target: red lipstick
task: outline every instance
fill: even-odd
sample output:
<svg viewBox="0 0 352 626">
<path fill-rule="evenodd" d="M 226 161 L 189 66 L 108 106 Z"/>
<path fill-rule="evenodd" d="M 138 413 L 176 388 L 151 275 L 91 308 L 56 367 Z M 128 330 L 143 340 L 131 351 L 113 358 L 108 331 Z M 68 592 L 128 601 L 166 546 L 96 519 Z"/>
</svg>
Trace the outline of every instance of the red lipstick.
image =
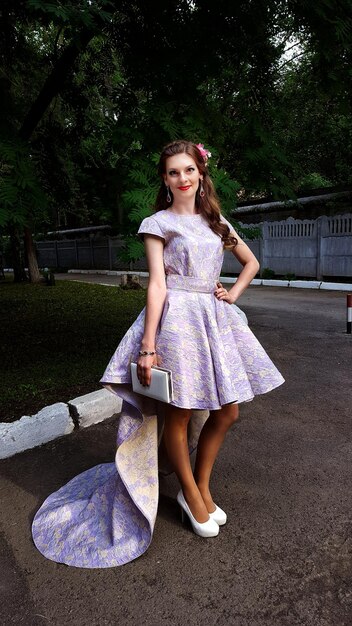
<svg viewBox="0 0 352 626">
<path fill-rule="evenodd" d="M 191 185 L 187 186 L 182 186 L 178 187 L 179 190 L 184 191 L 188 190 L 191 186 Z"/>
</svg>

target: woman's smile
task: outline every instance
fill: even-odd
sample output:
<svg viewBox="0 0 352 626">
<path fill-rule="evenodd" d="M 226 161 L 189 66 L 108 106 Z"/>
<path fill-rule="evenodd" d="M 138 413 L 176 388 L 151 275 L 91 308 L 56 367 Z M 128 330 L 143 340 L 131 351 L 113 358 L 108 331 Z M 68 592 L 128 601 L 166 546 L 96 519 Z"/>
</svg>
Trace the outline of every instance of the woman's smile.
<svg viewBox="0 0 352 626">
<path fill-rule="evenodd" d="M 178 189 L 182 191 L 186 191 L 192 186 L 190 185 L 186 186 L 179 186 Z"/>
</svg>

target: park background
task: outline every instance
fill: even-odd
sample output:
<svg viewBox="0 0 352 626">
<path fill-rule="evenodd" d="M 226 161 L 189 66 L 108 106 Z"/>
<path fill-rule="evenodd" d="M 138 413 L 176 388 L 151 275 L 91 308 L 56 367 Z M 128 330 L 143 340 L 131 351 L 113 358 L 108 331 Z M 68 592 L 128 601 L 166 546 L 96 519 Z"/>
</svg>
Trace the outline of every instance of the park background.
<svg viewBox="0 0 352 626">
<path fill-rule="evenodd" d="M 140 221 L 150 213 L 159 183 L 154 171 L 162 145 L 181 136 L 206 145 L 212 154 L 209 166 L 225 213 L 229 218 L 237 205 L 292 200 L 326 190 L 333 192 L 351 191 L 351 6 L 350 2 L 324 0 L 320 2 L 194 2 L 190 0 L 163 2 L 48 2 L 30 0 L 2 3 L 1 15 L 0 194 L 0 232 L 2 253 L 7 265 L 14 268 L 14 281 L 40 281 L 35 241 L 57 237 L 54 231 L 110 225 L 110 233 L 120 236 L 124 245 L 119 252 L 120 262 L 131 263 L 143 255 L 142 243 L 134 237 Z M 319 213 L 347 213 L 350 194 L 341 208 L 341 198 L 330 197 Z M 307 205 L 299 215 L 309 217 Z"/>
<path fill-rule="evenodd" d="M 103 626 L 129 625 L 306 626 L 350 626 L 352 605 L 350 382 L 350 336 L 345 333 L 346 294 L 341 291 L 250 286 L 239 300 L 252 329 L 286 379 L 285 385 L 242 406 L 239 424 L 229 433 L 213 473 L 217 496 L 230 516 L 218 542 L 203 544 L 178 521 L 175 499 L 178 487 L 174 476 L 161 478 L 158 517 L 152 544 L 143 557 L 121 568 L 86 570 L 66 567 L 43 558 L 33 544 L 30 531 L 32 518 L 45 498 L 81 471 L 114 459 L 118 415 L 86 428 L 82 416 L 69 413 L 66 402 L 82 394 L 97 395 L 98 382 L 117 344 L 145 303 L 145 288 L 118 284 L 118 276 L 95 277 L 111 286 L 67 280 L 70 274 L 57 273 L 55 282 L 38 263 L 38 241 L 67 238 L 63 231 L 87 228 L 96 241 L 100 230 L 120 239 L 121 262 L 133 267 L 142 262 L 143 249 L 135 237 L 140 221 L 150 213 L 158 184 L 155 174 L 157 156 L 165 142 L 182 136 L 204 144 L 213 153 L 209 164 L 224 211 L 232 223 L 245 222 L 243 207 L 261 206 L 260 211 L 249 215 L 247 225 L 267 218 L 263 205 L 274 207 L 276 221 L 293 216 L 309 226 L 307 220 L 350 220 L 351 174 L 352 31 L 351 0 L 216 2 L 190 0 L 143 2 L 3 0 L 0 10 L 0 245 L 4 266 L 13 270 L 0 275 L 0 434 L 1 470 L 0 567 L 4 577 L 0 586 L 0 622 L 6 624 Z M 40 436 L 44 418 L 57 425 L 65 411 L 70 433 L 15 454 L 22 422 L 21 440 Z M 303 196 L 317 200 L 302 204 Z"/>
</svg>

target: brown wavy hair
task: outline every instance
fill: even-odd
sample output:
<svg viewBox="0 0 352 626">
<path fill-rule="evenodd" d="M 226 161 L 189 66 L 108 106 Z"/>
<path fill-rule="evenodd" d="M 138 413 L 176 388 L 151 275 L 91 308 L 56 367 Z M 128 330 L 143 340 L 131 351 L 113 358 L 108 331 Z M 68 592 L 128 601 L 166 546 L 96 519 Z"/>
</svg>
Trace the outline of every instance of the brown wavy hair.
<svg viewBox="0 0 352 626">
<path fill-rule="evenodd" d="M 221 210 L 218 198 L 204 159 L 196 145 L 190 141 L 178 140 L 168 144 L 163 148 L 158 165 L 158 174 L 162 178 L 162 182 L 156 198 L 155 208 L 155 212 L 166 209 L 171 205 L 174 197 L 170 189 L 171 203 L 167 201 L 167 189 L 163 177 L 166 173 L 166 162 L 168 158 L 178 154 L 184 153 L 189 155 L 195 162 L 199 171 L 203 178 L 204 197 L 200 196 L 199 187 L 196 193 L 195 202 L 196 209 L 207 221 L 211 229 L 222 238 L 224 249 L 232 250 L 237 245 L 238 241 L 234 236 L 230 235 L 230 230 L 227 224 L 220 221 Z"/>
</svg>

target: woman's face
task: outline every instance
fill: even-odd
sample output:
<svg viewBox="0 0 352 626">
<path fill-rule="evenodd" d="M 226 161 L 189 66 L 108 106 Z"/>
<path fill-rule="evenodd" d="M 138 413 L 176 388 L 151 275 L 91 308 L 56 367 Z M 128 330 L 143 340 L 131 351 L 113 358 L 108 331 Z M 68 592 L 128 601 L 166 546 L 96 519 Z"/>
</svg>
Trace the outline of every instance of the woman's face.
<svg viewBox="0 0 352 626">
<path fill-rule="evenodd" d="M 165 184 L 169 186 L 173 194 L 175 203 L 179 200 L 194 198 L 199 186 L 199 182 L 202 178 L 195 162 L 192 157 L 185 153 L 181 153 L 168 158 L 166 161 L 166 172 L 164 175 Z"/>
</svg>

